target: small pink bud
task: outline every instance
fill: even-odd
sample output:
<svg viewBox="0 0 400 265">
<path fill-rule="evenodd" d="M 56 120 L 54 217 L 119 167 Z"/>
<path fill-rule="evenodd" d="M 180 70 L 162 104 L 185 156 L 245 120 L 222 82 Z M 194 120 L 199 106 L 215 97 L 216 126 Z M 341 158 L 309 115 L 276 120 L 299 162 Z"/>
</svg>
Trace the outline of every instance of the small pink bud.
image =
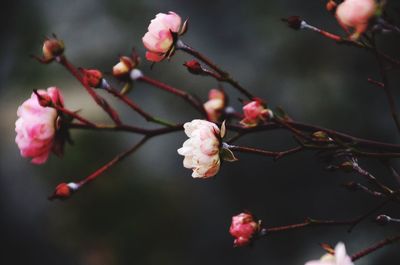
<svg viewBox="0 0 400 265">
<path fill-rule="evenodd" d="M 123 78 L 128 77 L 130 72 L 137 66 L 137 63 L 134 61 L 129 57 L 125 56 L 121 56 L 120 58 L 120 62 L 115 65 L 112 72 L 113 76 L 117 78 Z"/>
<path fill-rule="evenodd" d="M 184 63 L 183 65 L 186 66 L 188 71 L 193 74 L 198 75 L 204 73 L 203 69 L 200 64 L 197 60 L 192 60 Z"/>
<path fill-rule="evenodd" d="M 254 235 L 254 234 L 258 232 L 260 228 L 259 223 L 255 221 L 254 220 L 253 216 L 249 213 L 240 213 L 240 214 L 232 217 L 232 222 L 229 231 L 232 236 L 235 237 L 234 244 L 235 247 L 241 247 L 249 244 Z"/>
<path fill-rule="evenodd" d="M 43 58 L 47 61 L 53 60 L 54 58 L 63 54 L 65 47 L 65 46 L 62 40 L 59 40 L 55 38 L 50 38 L 46 40 L 45 39 L 43 46 Z"/>
<path fill-rule="evenodd" d="M 244 106 L 243 107 L 244 118 L 240 123 L 245 126 L 248 127 L 252 127 L 257 126 L 260 122 L 265 121 L 272 118 L 273 117 L 273 113 L 270 109 L 265 108 L 261 101 L 257 99 L 248 103 Z"/>
<path fill-rule="evenodd" d="M 90 86 L 95 88 L 99 88 L 100 87 L 102 82 L 103 76 L 102 72 L 96 69 L 82 69 L 83 77 L 84 82 L 88 84 Z"/>
<path fill-rule="evenodd" d="M 213 122 L 218 122 L 222 114 L 226 104 L 226 98 L 225 94 L 222 90 L 218 89 L 211 89 L 209 93 L 209 100 L 203 104 L 208 116 L 208 120 L 212 121 Z"/>
</svg>

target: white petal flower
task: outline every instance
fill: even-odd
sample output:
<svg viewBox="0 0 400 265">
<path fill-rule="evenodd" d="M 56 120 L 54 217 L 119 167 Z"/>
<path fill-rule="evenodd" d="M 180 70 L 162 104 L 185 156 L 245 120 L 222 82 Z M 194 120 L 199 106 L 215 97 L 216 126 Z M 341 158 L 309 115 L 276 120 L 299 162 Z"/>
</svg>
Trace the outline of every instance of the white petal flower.
<svg viewBox="0 0 400 265">
<path fill-rule="evenodd" d="M 182 147 L 177 150 L 180 155 L 185 156 L 183 163 L 184 167 L 193 170 L 192 177 L 195 178 L 208 178 L 216 175 L 220 167 L 220 156 L 219 158 L 220 142 L 219 137 L 220 131 L 218 127 L 213 123 L 203 120 L 197 119 L 184 124 L 185 133 L 190 138 L 184 142 Z"/>
<path fill-rule="evenodd" d="M 307 262 L 305 265 L 354 265 L 354 264 L 351 259 L 347 254 L 346 252 L 345 245 L 340 242 L 336 245 L 335 250 L 335 255 L 327 254 L 323 256 L 322 256 L 320 260 L 316 260 Z"/>
</svg>

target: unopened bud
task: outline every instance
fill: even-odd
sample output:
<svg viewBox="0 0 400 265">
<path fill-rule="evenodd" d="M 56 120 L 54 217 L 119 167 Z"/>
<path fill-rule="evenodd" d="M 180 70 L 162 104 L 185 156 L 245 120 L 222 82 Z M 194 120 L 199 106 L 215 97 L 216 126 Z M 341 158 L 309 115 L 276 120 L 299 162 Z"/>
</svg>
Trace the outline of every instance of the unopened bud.
<svg viewBox="0 0 400 265">
<path fill-rule="evenodd" d="M 354 169 L 354 163 L 349 161 L 347 161 L 342 163 L 341 163 L 339 167 L 339 168 L 345 172 L 352 172 Z"/>
<path fill-rule="evenodd" d="M 54 58 L 63 54 L 65 47 L 64 42 L 55 38 L 51 38 L 46 40 L 45 39 L 43 46 L 43 58 L 48 61 L 53 60 Z"/>
<path fill-rule="evenodd" d="M 83 78 L 86 83 L 90 86 L 96 88 L 102 87 L 101 86 L 103 78 L 103 73 L 96 69 L 84 69 L 82 70 L 83 74 Z"/>
<path fill-rule="evenodd" d="M 113 76 L 117 78 L 123 78 L 128 76 L 132 69 L 133 69 L 138 65 L 129 57 L 125 56 L 121 56 L 120 58 L 120 62 L 115 65 L 112 72 Z"/>
<path fill-rule="evenodd" d="M 52 196 L 49 197 L 50 200 L 57 199 L 66 199 L 70 197 L 73 192 L 79 189 L 79 185 L 73 182 L 69 183 L 62 183 L 57 186 Z"/>
<path fill-rule="evenodd" d="M 326 5 L 327 12 L 328 11 L 332 13 L 334 13 L 337 7 L 337 3 L 335 1 L 331 0 L 329 0 Z"/>
<path fill-rule="evenodd" d="M 333 139 L 329 137 L 327 133 L 323 131 L 316 131 L 318 132 L 314 132 L 312 135 L 314 139 L 315 140 L 325 142 L 332 142 L 333 140 Z"/>
<path fill-rule="evenodd" d="M 197 75 L 205 73 L 200 63 L 196 60 L 190 60 L 192 61 L 188 61 L 183 64 L 187 69 L 190 73 Z"/>
</svg>

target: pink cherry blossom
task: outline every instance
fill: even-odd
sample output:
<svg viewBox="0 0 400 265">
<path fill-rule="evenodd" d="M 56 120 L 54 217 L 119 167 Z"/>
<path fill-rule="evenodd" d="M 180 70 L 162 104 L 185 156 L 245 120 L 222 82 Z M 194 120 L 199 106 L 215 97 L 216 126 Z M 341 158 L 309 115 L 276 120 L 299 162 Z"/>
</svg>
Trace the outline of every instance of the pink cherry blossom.
<svg viewBox="0 0 400 265">
<path fill-rule="evenodd" d="M 142 39 L 144 45 L 147 50 L 146 55 L 146 59 L 154 62 L 158 62 L 164 59 L 167 52 L 169 52 L 172 47 L 174 40 L 172 33 L 178 33 L 181 27 L 181 17 L 175 13 L 170 11 L 168 14 L 161 13 L 157 14 L 155 18 L 151 22 L 148 28 L 148 32 L 144 36 Z"/>
<path fill-rule="evenodd" d="M 339 5 L 336 10 L 336 15 L 337 19 L 342 26 L 346 28 L 355 28 L 355 33 L 351 37 L 352 39 L 356 39 L 368 28 L 368 24 L 370 20 L 374 15 L 377 7 L 375 0 L 346 0 Z"/>
<path fill-rule="evenodd" d="M 254 100 L 244 106 L 243 105 L 243 110 L 244 118 L 240 123 L 245 126 L 247 127 L 251 127 L 256 126 L 259 122 L 269 119 L 267 118 L 272 118 L 273 114 L 270 110 L 265 108 L 263 104 L 258 100 Z"/>
<path fill-rule="evenodd" d="M 220 159 L 219 155 L 220 147 L 220 142 L 219 137 L 220 131 L 216 124 L 203 120 L 196 119 L 184 124 L 185 133 L 190 138 L 185 141 L 182 147 L 177 150 L 179 154 L 185 157 L 183 163 L 184 167 L 193 170 L 192 177 L 195 178 L 208 178 L 216 175 L 220 167 Z"/>
<path fill-rule="evenodd" d="M 336 245 L 334 255 L 330 254 L 326 254 L 322 256 L 320 260 L 316 260 L 307 262 L 305 265 L 354 265 L 354 264 L 351 259 L 347 254 L 346 252 L 345 245 L 341 242 Z"/>
<path fill-rule="evenodd" d="M 42 164 L 46 162 L 51 151 L 54 146 L 54 141 L 57 128 L 56 129 L 57 112 L 54 108 L 48 107 L 42 107 L 39 103 L 38 96 L 34 93 L 32 93 L 31 97 L 27 100 L 18 108 L 17 113 L 18 119 L 15 124 L 16 126 L 15 130 L 17 135 L 15 140 L 20 150 L 21 155 L 24 157 L 30 157 L 32 158 L 31 162 L 35 164 Z M 60 106 L 63 106 L 63 98 L 58 88 L 54 87 L 49 87 L 47 91 L 43 90 L 36 91 L 46 98 L 50 98 L 53 104 Z"/>
<path fill-rule="evenodd" d="M 209 99 L 208 101 L 204 103 L 204 109 L 206 110 L 208 117 L 209 120 L 213 122 L 218 122 L 219 119 L 225 106 L 225 95 L 222 90 L 216 89 L 211 89 L 209 93 Z"/>
<path fill-rule="evenodd" d="M 255 233 L 259 230 L 259 226 L 257 222 L 255 222 L 252 215 L 248 213 L 240 213 L 240 214 L 232 217 L 232 222 L 229 231 L 232 236 L 235 237 L 234 244 L 235 247 L 238 247 L 248 245 L 251 241 L 251 239 Z"/>
</svg>

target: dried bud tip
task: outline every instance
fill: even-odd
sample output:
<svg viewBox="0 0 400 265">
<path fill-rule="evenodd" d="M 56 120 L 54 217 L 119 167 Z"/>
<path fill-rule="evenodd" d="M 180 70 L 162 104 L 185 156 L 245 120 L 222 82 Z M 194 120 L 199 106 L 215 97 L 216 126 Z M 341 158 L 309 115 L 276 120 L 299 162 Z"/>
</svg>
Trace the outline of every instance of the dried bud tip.
<svg viewBox="0 0 400 265">
<path fill-rule="evenodd" d="M 55 38 L 49 38 L 44 41 L 43 47 L 42 52 L 43 50 L 43 57 L 44 59 L 49 61 L 54 59 L 55 57 L 60 56 L 62 55 L 65 49 L 65 46 L 63 41 Z"/>
<path fill-rule="evenodd" d="M 103 76 L 102 72 L 96 69 L 82 69 L 83 77 L 84 81 L 90 86 L 96 88 L 97 88 L 101 87 Z"/>
<path fill-rule="evenodd" d="M 289 27 L 293 29 L 297 30 L 301 29 L 303 20 L 298 16 L 291 16 L 287 18 L 283 18 L 282 21 L 287 22 Z"/>
<path fill-rule="evenodd" d="M 42 94 L 40 94 L 35 88 L 33 91 L 37 97 L 39 104 L 43 107 L 49 107 L 53 106 L 53 102 L 51 97 L 47 94 L 46 93 Z"/>
<path fill-rule="evenodd" d="M 346 188 L 351 191 L 355 191 L 359 190 L 360 187 L 358 183 L 353 181 L 349 181 L 351 182 L 348 182 L 342 185 Z"/>
<path fill-rule="evenodd" d="M 192 61 L 188 61 L 183 64 L 187 69 L 190 73 L 197 75 L 205 73 L 200 63 L 196 60 L 190 60 Z"/>
<path fill-rule="evenodd" d="M 390 217 L 386 215 L 380 215 L 376 217 L 375 222 L 379 224 L 380 225 L 384 225 L 388 224 L 391 220 L 391 217 Z"/>
</svg>

